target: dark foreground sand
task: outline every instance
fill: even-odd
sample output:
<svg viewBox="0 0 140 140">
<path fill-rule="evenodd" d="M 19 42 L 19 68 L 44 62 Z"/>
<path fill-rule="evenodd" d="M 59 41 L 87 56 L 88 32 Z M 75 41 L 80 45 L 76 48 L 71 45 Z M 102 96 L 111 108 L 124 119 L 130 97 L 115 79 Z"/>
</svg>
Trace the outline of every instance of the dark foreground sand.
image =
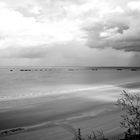
<svg viewBox="0 0 140 140">
<path fill-rule="evenodd" d="M 122 134 L 123 130 L 121 130 L 119 126 L 120 118 L 120 111 L 114 104 L 111 100 L 105 100 L 98 98 L 84 98 L 85 96 L 88 97 L 89 91 L 88 93 L 84 92 L 85 93 L 75 94 L 75 93 L 67 95 L 62 95 L 50 97 L 43 97 L 31 99 L 19 100 L 4 102 L 2 104 L 4 107 L 4 104 L 8 104 L 10 106 L 6 109 L 0 110 L 0 128 L 1 132 L 7 130 L 7 134 L 1 134 L 0 140 L 71 140 L 75 137 L 73 134 L 75 130 L 73 129 L 81 128 L 83 134 L 86 134 L 93 130 L 98 130 L 102 129 L 107 137 L 115 137 Z M 21 129 L 15 129 L 19 127 Z"/>
</svg>

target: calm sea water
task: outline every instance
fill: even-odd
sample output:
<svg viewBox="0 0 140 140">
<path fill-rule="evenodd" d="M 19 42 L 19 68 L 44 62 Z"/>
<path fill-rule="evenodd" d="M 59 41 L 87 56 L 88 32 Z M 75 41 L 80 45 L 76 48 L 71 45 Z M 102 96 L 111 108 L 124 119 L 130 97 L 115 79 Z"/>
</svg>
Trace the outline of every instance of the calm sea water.
<svg viewBox="0 0 140 140">
<path fill-rule="evenodd" d="M 88 90 L 99 88 L 116 87 L 124 89 L 136 90 L 140 90 L 140 69 L 134 70 L 130 68 L 128 69 L 106 68 L 97 68 L 99 69 L 84 67 L 56 67 L 51 68 L 27 67 L 19 67 L 13 68 L 7 67 L 9 68 L 1 68 L 0 71 L 0 100 L 10 100 L 20 98 L 25 98 L 41 96 L 45 96 L 55 94 L 61 94 L 79 91 Z"/>
</svg>

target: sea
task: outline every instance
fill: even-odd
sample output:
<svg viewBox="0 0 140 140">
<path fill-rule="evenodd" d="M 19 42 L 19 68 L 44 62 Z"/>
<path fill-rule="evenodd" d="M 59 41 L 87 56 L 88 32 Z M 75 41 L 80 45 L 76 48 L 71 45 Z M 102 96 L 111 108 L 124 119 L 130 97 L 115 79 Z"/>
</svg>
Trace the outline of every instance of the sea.
<svg viewBox="0 0 140 140">
<path fill-rule="evenodd" d="M 122 90 L 126 90 L 135 92 L 139 92 L 140 90 L 140 68 L 138 67 L 1 67 L 0 70 L 0 101 L 15 100 L 30 98 L 35 98 L 43 96 L 47 96 L 64 94 L 70 94 L 73 92 L 86 91 L 91 90 L 95 91 L 101 89 L 109 89 L 116 90 L 117 88 L 118 95 Z M 94 91 L 93 94 L 94 96 Z"/>
</svg>

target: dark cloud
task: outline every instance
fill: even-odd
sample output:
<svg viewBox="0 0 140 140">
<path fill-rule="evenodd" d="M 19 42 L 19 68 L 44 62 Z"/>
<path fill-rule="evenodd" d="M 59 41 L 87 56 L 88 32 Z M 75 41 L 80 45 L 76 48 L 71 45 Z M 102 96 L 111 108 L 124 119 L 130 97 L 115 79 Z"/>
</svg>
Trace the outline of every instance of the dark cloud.
<svg viewBox="0 0 140 140">
<path fill-rule="evenodd" d="M 127 46 L 115 47 L 115 49 L 119 50 L 123 50 L 127 52 L 140 52 L 140 45 L 136 46 L 129 46 L 131 45 Z"/>
<path fill-rule="evenodd" d="M 126 24 L 120 23 L 116 23 L 112 22 L 114 23 L 105 24 L 101 23 L 97 23 L 93 26 L 92 26 L 85 28 L 85 30 L 87 34 L 87 45 L 91 48 L 99 48 L 99 49 L 108 47 L 112 47 L 112 48 L 117 46 L 118 41 L 117 41 L 113 39 L 112 38 L 112 37 L 117 35 L 119 34 L 120 36 L 123 35 L 124 31 L 129 30 L 129 26 Z"/>
<path fill-rule="evenodd" d="M 121 43 L 123 44 L 119 43 L 117 45 L 119 46 L 114 45 L 115 47 L 114 48 L 118 50 L 123 50 L 127 52 L 140 52 L 140 42 L 136 43 L 137 42 L 131 43 L 133 42 L 129 43 Z"/>
<path fill-rule="evenodd" d="M 121 23 L 111 23 L 109 26 L 108 24 L 106 28 L 108 29 L 112 29 L 117 27 L 117 32 L 121 34 L 123 34 L 124 31 L 129 29 L 129 26 L 127 24 Z"/>
<path fill-rule="evenodd" d="M 92 26 L 85 28 L 87 35 L 87 45 L 91 48 L 96 48 L 101 49 L 105 48 L 110 47 L 117 50 L 122 50 L 128 52 L 140 52 L 140 32 L 139 28 L 138 23 L 140 23 L 140 21 L 137 21 L 131 17 L 131 20 L 135 21 L 134 22 L 134 23 L 131 21 L 132 22 L 131 25 L 128 21 L 128 24 L 121 22 L 123 21 L 117 22 L 112 22 L 105 24 L 98 23 L 92 27 Z"/>
<path fill-rule="evenodd" d="M 84 28 L 84 30 L 88 33 L 86 34 L 90 37 L 91 35 L 93 39 L 93 35 L 95 38 L 101 39 L 100 33 L 101 35 L 102 32 L 106 32 L 112 29 L 112 30 L 115 29 L 116 29 L 116 34 L 119 33 L 119 34 L 123 34 L 124 31 L 129 29 L 130 28 L 129 25 L 128 25 L 124 23 L 104 23 L 106 24 L 100 23 L 96 23 L 96 24 L 92 26 L 93 25 Z"/>
<path fill-rule="evenodd" d="M 96 23 L 94 21 L 93 25 L 86 25 L 89 27 L 84 28 L 85 31 L 87 35 L 87 45 L 91 48 L 95 48 L 102 49 L 110 47 L 116 50 L 122 50 L 128 52 L 140 52 L 140 27 L 139 29 L 140 21 L 140 10 L 132 10 L 126 5 L 125 9 L 122 9 L 125 11 L 118 13 L 111 13 L 106 17 L 104 17 L 104 21 L 100 21 Z"/>
</svg>

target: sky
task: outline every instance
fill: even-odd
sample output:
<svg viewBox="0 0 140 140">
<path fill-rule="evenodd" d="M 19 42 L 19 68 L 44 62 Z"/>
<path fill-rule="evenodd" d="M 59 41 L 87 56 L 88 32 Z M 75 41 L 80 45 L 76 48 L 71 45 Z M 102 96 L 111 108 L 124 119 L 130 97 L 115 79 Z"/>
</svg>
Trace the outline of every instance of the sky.
<svg viewBox="0 0 140 140">
<path fill-rule="evenodd" d="M 140 0 L 0 0 L 0 66 L 140 66 Z"/>
</svg>

